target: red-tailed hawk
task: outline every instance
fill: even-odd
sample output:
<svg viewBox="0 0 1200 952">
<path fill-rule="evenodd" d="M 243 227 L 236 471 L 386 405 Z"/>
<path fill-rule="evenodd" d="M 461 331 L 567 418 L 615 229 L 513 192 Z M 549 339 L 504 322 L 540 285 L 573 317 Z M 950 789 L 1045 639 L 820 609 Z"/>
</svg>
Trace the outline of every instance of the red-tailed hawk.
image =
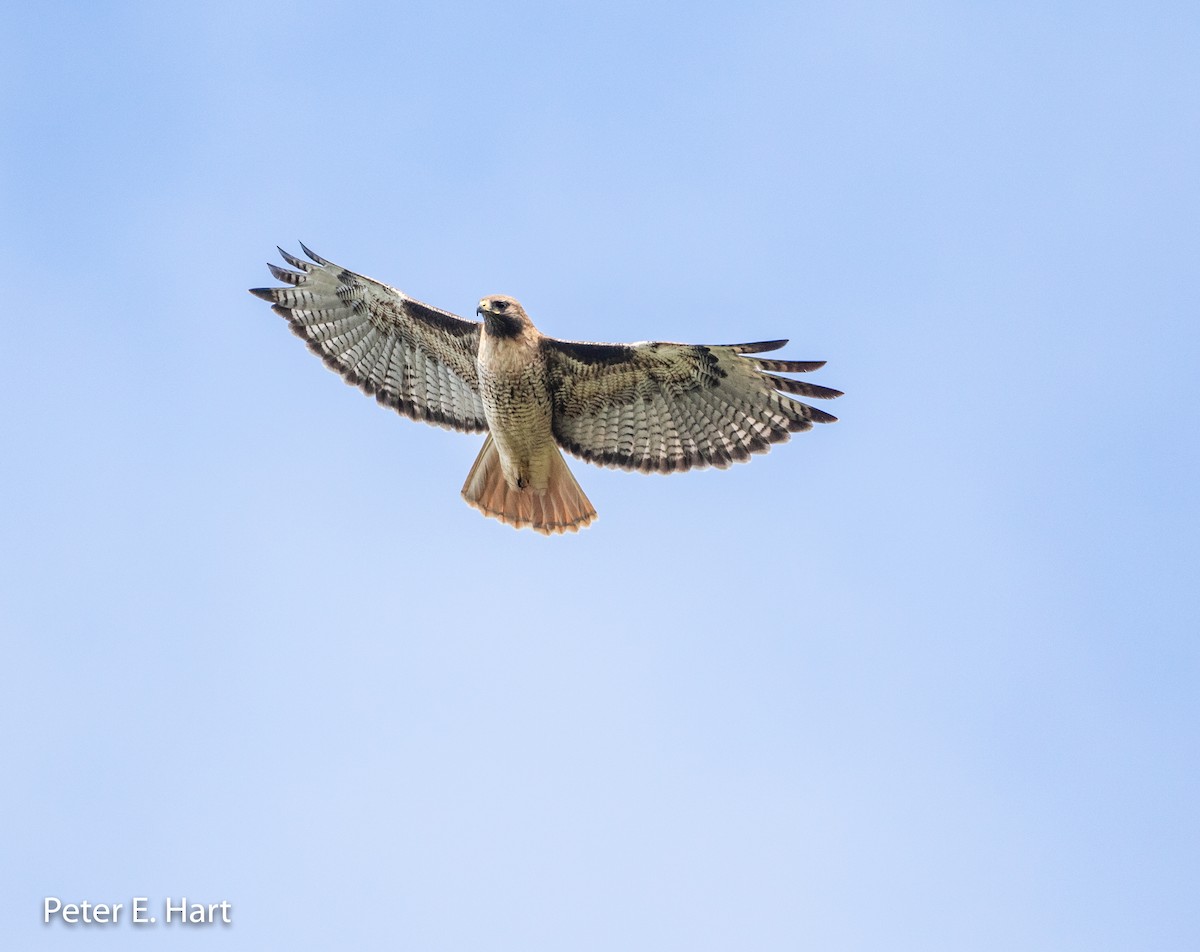
<svg viewBox="0 0 1200 952">
<path fill-rule="evenodd" d="M 838 391 L 772 373 L 803 373 L 821 368 L 825 361 L 788 361 L 743 356 L 778 350 L 786 340 L 729 345 L 693 345 L 657 342 L 616 344 L 563 341 L 540 334 L 516 299 L 504 296 L 485 297 L 476 308 L 482 324 L 418 302 L 400 291 L 326 261 L 301 245 L 310 263 L 278 249 L 296 272 L 269 264 L 270 272 L 288 287 L 250 289 L 290 322 L 291 328 L 332 369 L 386 406 L 414 419 L 465 432 L 488 433 L 461 493 L 471 506 L 514 527 L 529 527 L 546 534 L 577 530 L 595 519 L 595 510 L 568 469 L 560 448 L 586 461 L 629 470 L 668 473 L 709 466 L 726 467 L 835 417 L 780 393 L 825 399 L 842 395 Z"/>
</svg>

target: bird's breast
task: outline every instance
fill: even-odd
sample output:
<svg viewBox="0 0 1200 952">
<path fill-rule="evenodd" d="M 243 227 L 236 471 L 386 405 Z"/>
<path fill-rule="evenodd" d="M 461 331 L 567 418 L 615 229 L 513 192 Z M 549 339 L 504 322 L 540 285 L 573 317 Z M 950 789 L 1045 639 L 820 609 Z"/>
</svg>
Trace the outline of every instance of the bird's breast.
<svg viewBox="0 0 1200 952">
<path fill-rule="evenodd" d="M 536 484 L 540 481 L 543 458 L 554 445 L 551 423 L 552 410 L 545 363 L 538 349 L 501 339 L 489 341 L 486 336 L 477 361 L 480 394 L 488 424 L 507 475 L 522 476 Z"/>
</svg>

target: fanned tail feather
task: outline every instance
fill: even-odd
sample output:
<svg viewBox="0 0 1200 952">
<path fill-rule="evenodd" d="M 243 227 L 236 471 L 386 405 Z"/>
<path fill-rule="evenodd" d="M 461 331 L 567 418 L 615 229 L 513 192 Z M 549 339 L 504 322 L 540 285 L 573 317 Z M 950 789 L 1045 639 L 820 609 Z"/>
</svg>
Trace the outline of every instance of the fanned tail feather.
<svg viewBox="0 0 1200 952">
<path fill-rule="evenodd" d="M 466 502 L 487 516 L 495 518 L 515 528 L 531 528 L 546 535 L 575 531 L 590 524 L 596 517 L 596 511 L 578 484 L 557 447 L 553 447 L 553 457 L 548 484 L 544 493 L 531 488 L 517 489 L 510 487 L 504 475 L 497 449 L 489 433 L 464 484 L 462 494 Z"/>
</svg>

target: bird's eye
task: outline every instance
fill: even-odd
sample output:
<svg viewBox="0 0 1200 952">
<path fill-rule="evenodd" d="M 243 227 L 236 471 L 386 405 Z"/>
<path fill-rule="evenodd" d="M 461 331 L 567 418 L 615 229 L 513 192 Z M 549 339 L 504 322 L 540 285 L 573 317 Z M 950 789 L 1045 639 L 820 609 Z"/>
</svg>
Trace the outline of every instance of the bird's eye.
<svg viewBox="0 0 1200 952">
<path fill-rule="evenodd" d="M 502 301 L 496 301 L 493 306 L 495 310 L 499 312 L 505 312 L 508 308 L 508 302 Z"/>
</svg>

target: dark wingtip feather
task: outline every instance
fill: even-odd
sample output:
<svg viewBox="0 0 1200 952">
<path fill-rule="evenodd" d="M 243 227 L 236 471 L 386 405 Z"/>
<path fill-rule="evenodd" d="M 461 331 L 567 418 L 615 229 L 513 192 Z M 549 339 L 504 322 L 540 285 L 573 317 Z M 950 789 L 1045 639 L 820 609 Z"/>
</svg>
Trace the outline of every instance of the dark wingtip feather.
<svg viewBox="0 0 1200 952">
<path fill-rule="evenodd" d="M 299 242 L 301 248 L 304 253 L 315 262 L 322 265 L 328 266 L 330 262 L 313 252 L 301 242 Z"/>
<path fill-rule="evenodd" d="M 261 299 L 271 302 L 275 301 L 275 291 L 278 289 L 268 288 L 250 288 L 249 293 Z"/>
<path fill-rule="evenodd" d="M 272 275 L 278 280 L 290 285 L 297 286 L 304 282 L 306 275 L 287 270 L 268 262 L 268 267 Z"/>
<path fill-rule="evenodd" d="M 786 393 L 821 399 L 831 399 L 841 396 L 844 392 L 802 381 L 771 375 L 763 372 L 764 377 L 777 389 Z"/>
<path fill-rule="evenodd" d="M 790 373 L 804 373 L 818 370 L 826 365 L 826 361 L 793 361 L 758 358 L 751 358 L 760 369 L 771 371 Z"/>
<path fill-rule="evenodd" d="M 280 246 L 277 246 L 277 250 L 286 262 L 294 267 L 298 268 L 307 274 L 313 270 L 313 264 L 289 253 Z"/>
<path fill-rule="evenodd" d="M 725 345 L 742 354 L 767 352 L 780 349 L 788 343 L 787 339 L 782 340 L 766 341 L 729 345 Z"/>
</svg>

